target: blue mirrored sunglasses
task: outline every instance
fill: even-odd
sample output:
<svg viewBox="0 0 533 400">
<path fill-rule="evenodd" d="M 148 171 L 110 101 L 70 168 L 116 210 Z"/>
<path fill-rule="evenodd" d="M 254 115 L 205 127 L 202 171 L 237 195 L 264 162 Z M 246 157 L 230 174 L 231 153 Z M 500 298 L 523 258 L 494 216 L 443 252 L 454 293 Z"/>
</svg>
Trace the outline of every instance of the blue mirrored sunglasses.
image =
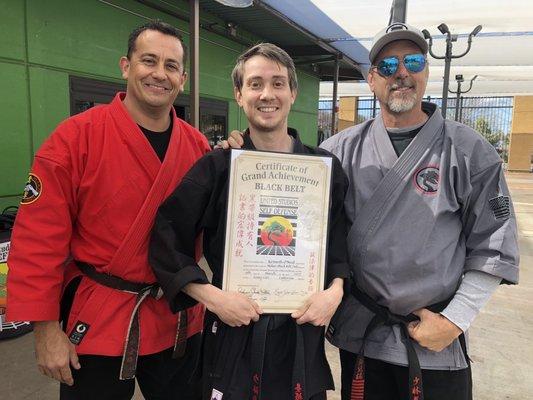
<svg viewBox="0 0 533 400">
<path fill-rule="evenodd" d="M 380 60 L 378 64 L 373 67 L 377 70 L 379 74 L 385 77 L 389 77 L 396 73 L 399 67 L 400 62 L 398 56 L 392 56 Z M 408 71 L 412 73 L 416 73 L 420 72 L 425 68 L 426 62 L 426 58 L 423 54 L 419 53 L 417 54 L 409 54 L 404 56 L 402 61 L 405 67 Z"/>
</svg>

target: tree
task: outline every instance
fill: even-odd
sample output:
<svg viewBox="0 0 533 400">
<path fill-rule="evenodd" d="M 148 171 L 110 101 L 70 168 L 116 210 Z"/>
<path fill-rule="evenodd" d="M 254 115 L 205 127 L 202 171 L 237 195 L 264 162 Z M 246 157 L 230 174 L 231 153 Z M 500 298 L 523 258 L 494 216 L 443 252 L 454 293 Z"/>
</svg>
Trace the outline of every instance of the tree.
<svg viewBox="0 0 533 400">
<path fill-rule="evenodd" d="M 501 132 L 493 132 L 488 121 L 483 117 L 479 116 L 474 123 L 474 129 L 480 133 L 493 147 L 497 148 L 501 147 Z"/>
<path fill-rule="evenodd" d="M 279 246 L 280 244 L 278 239 L 273 237 L 273 235 L 279 236 L 280 235 L 285 232 L 285 227 L 278 222 L 274 220 L 267 228 L 268 236 L 267 234 L 268 239 L 274 243 L 274 244 Z"/>
</svg>

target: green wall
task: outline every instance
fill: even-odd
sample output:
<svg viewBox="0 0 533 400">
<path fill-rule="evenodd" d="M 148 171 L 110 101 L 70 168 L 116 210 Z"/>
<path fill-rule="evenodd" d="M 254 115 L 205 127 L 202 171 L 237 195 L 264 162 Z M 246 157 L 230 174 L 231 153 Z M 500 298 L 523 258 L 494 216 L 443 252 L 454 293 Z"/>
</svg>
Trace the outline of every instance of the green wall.
<svg viewBox="0 0 533 400">
<path fill-rule="evenodd" d="M 30 168 L 33 154 L 58 123 L 70 115 L 69 75 L 86 77 L 113 82 L 121 82 L 117 60 L 126 52 L 128 34 L 135 27 L 145 22 L 147 18 L 159 18 L 174 25 L 183 32 L 184 40 L 188 41 L 188 23 L 159 12 L 132 0 L 112 0 L 115 7 L 97 0 L 0 0 L 0 9 L 3 17 L 0 26 L 0 85 L 2 92 L 0 103 L 0 210 L 6 206 L 17 204 Z M 237 57 L 246 47 L 211 32 L 202 31 L 200 43 L 200 96 L 229 101 L 228 130 L 246 128 L 246 119 L 234 100 L 230 74 Z M 289 118 L 290 125 L 298 129 L 304 141 L 309 144 L 316 144 L 319 79 L 299 70 L 300 91 Z M 184 11 L 188 10 L 188 2 L 174 0 L 171 4 Z M 201 18 L 216 22 L 217 17 L 203 13 Z M 245 33 L 247 38 L 256 41 L 262 40 Z"/>
</svg>

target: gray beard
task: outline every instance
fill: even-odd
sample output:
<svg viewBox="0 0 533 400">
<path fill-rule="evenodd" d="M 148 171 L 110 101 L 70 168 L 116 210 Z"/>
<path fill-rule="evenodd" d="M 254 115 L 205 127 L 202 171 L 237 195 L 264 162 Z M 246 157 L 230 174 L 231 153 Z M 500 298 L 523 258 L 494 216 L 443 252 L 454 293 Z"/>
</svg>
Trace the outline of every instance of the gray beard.
<svg viewBox="0 0 533 400">
<path fill-rule="evenodd" d="M 396 113 L 401 113 L 409 111 L 413 109 L 416 104 L 416 94 L 408 98 L 389 97 L 387 104 L 391 112 Z"/>
</svg>

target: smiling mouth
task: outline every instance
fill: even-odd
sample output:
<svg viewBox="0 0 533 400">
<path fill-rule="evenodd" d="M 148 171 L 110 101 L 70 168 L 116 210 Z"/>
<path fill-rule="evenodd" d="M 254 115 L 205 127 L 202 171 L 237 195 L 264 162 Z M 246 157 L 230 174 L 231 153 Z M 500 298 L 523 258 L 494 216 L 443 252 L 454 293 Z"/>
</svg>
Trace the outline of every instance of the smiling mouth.
<svg viewBox="0 0 533 400">
<path fill-rule="evenodd" d="M 258 107 L 257 110 L 261 112 L 269 113 L 274 112 L 279 109 L 278 108 L 278 107 L 271 106 L 269 107 Z"/>
<path fill-rule="evenodd" d="M 170 91 L 170 89 L 163 86 L 159 85 L 144 83 L 145 86 L 153 90 L 159 91 L 161 92 Z"/>
<path fill-rule="evenodd" d="M 392 86 L 391 91 L 398 91 L 400 92 L 414 89 L 414 87 L 410 86 L 403 86 L 401 87 L 393 87 Z"/>
</svg>

